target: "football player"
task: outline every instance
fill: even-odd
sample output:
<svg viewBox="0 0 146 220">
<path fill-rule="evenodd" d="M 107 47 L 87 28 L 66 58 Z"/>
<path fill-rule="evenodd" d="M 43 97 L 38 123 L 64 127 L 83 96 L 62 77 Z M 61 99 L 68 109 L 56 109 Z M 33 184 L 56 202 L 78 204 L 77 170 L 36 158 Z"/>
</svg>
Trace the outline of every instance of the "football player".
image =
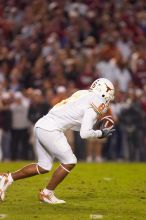
<svg viewBox="0 0 146 220">
<path fill-rule="evenodd" d="M 39 195 L 40 201 L 52 204 L 61 203 L 65 203 L 65 201 L 59 199 L 54 195 L 54 191 L 56 188 L 68 174 L 73 168 L 76 164 L 77 160 L 64 134 L 64 132 L 68 129 L 76 130 L 80 131 L 81 138 L 88 138 L 93 137 L 100 138 L 104 138 L 110 135 L 114 132 L 114 129 L 104 128 L 100 130 L 94 130 L 93 127 L 97 120 L 97 116 L 104 114 L 108 110 L 110 103 L 114 98 L 114 87 L 112 83 L 108 80 L 103 78 L 99 78 L 93 82 L 89 90 L 80 90 L 76 92 L 70 97 L 64 100 L 57 104 L 49 111 L 47 115 L 38 120 L 34 128 L 35 135 L 36 145 L 35 145 L 38 157 L 38 163 L 30 164 L 15 172 L 2 174 L 0 180 L 0 200 L 3 201 L 5 197 L 5 192 L 7 189 L 14 181 L 33 176 L 35 175 L 47 173 L 51 170 L 54 158 L 57 158 L 60 162 L 60 164 L 53 174 L 48 184 L 44 189 L 40 191 Z"/>
</svg>

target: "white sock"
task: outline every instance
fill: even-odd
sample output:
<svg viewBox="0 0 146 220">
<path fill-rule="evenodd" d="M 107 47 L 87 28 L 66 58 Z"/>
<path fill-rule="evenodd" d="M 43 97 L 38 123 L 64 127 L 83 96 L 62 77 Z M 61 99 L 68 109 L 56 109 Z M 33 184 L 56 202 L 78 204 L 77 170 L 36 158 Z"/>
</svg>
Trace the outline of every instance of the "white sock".
<svg viewBox="0 0 146 220">
<path fill-rule="evenodd" d="M 46 189 L 43 189 L 44 194 L 48 194 L 46 195 L 52 194 L 53 190 L 49 190 L 45 188 Z"/>
<path fill-rule="evenodd" d="M 9 182 L 12 183 L 14 181 L 12 177 L 11 173 L 9 173 L 8 178 Z"/>
</svg>

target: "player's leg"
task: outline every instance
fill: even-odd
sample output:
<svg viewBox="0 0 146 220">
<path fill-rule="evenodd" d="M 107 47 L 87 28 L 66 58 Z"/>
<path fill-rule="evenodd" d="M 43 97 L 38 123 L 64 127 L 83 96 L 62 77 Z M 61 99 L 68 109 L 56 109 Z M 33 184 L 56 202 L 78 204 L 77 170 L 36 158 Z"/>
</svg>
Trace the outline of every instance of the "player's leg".
<svg viewBox="0 0 146 220">
<path fill-rule="evenodd" d="M 54 192 L 53 192 L 56 188 L 63 180 L 69 173 L 73 168 L 75 165 L 77 161 L 75 156 L 72 151 L 70 146 L 67 141 L 66 138 L 63 133 L 58 131 L 50 132 L 44 131 L 40 129 L 39 135 L 40 134 L 43 132 L 43 135 L 40 135 L 40 141 L 44 147 L 48 149 L 55 157 L 59 159 L 61 163 L 57 169 L 56 169 L 51 178 L 51 179 L 45 189 L 43 189 L 40 193 L 40 200 L 44 202 L 53 203 L 64 203 L 64 201 L 63 200 L 59 200 L 54 196 Z M 48 140 L 47 142 L 48 137 L 50 140 L 51 145 L 49 144 L 48 146 Z"/>
<path fill-rule="evenodd" d="M 59 142 L 56 142 L 55 145 L 53 154 L 61 163 L 57 169 L 56 169 L 51 178 L 51 179 L 48 184 L 46 188 L 49 190 L 55 190 L 56 188 L 70 172 L 73 169 L 77 162 L 77 160 L 74 154 L 73 153 L 71 148 L 63 132 L 61 132 L 58 134 L 59 138 Z"/>
<path fill-rule="evenodd" d="M 40 174 L 43 174 L 49 172 L 50 169 L 52 168 L 53 158 L 51 155 L 50 156 L 41 145 L 37 137 L 36 135 L 36 149 L 38 157 L 38 162 L 39 163 L 29 164 L 21 169 L 17 171 L 7 174 L 8 173 L 1 175 L 0 182 L 0 200 L 4 200 L 5 192 L 8 187 L 9 186 L 13 183 L 12 182 L 17 180 L 33 176 Z"/>
<path fill-rule="evenodd" d="M 49 171 L 44 169 L 38 165 L 34 163 L 35 164 L 29 164 L 24 167 L 21 169 L 15 172 L 11 173 L 12 179 L 15 181 L 20 179 L 24 179 L 25 178 L 34 176 L 40 174 L 44 174 L 48 172 Z"/>
<path fill-rule="evenodd" d="M 61 164 L 54 172 L 51 178 L 51 179 L 48 184 L 44 189 L 40 191 L 39 197 L 40 201 L 53 204 L 59 203 L 62 204 L 60 203 L 65 203 L 65 201 L 63 200 L 58 199 L 54 194 L 54 191 L 56 188 L 63 180 L 68 174 L 75 165 L 76 164 Z"/>
<path fill-rule="evenodd" d="M 38 164 L 30 164 L 17 171 L 12 173 L 5 173 L 0 175 L 0 201 L 3 201 L 5 197 L 5 192 L 10 185 L 15 181 L 21 179 L 27 178 L 32 176 L 40 174 L 43 174 L 49 171 L 47 170 L 45 170 L 37 165 Z"/>
<path fill-rule="evenodd" d="M 30 164 L 15 172 L 11 173 L 13 180 L 16 180 L 25 178 L 33 176 L 40 174 L 43 174 L 49 172 L 50 169 L 51 171 L 53 160 L 53 156 L 48 154 L 48 153 L 43 147 L 39 141 L 37 135 L 36 137 L 36 142 L 35 146 L 36 148 L 36 152 L 38 156 L 38 163 Z"/>
<path fill-rule="evenodd" d="M 74 164 L 60 164 L 60 166 L 56 169 L 51 178 L 51 179 L 48 184 L 46 188 L 46 189 L 51 190 L 55 190 L 56 188 L 64 179 L 74 167 L 76 165 Z"/>
</svg>

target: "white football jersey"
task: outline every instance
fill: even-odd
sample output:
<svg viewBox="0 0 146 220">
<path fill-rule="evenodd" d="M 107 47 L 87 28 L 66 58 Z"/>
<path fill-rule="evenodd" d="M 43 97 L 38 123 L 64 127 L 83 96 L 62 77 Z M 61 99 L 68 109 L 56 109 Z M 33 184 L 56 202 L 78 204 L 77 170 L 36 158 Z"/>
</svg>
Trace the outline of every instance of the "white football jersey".
<svg viewBox="0 0 146 220">
<path fill-rule="evenodd" d="M 46 115 L 40 119 L 38 121 L 35 126 L 35 127 L 39 127 L 46 130 L 50 131 L 57 130 L 64 131 L 67 129 L 78 130 L 79 132 L 82 121 L 84 114 L 88 108 L 93 108 L 96 113 L 98 114 L 102 114 L 106 112 L 108 107 L 104 99 L 90 90 L 80 90 L 76 92 L 73 95 L 57 104 L 49 111 L 47 115 Z"/>
</svg>

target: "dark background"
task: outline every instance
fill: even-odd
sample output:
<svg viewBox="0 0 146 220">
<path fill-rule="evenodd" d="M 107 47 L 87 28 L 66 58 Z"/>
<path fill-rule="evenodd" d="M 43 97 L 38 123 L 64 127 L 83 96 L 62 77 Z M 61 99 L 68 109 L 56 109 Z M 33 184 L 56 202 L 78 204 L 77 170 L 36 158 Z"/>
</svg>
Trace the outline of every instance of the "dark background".
<svg viewBox="0 0 146 220">
<path fill-rule="evenodd" d="M 116 90 L 116 97 L 112 106 L 113 116 L 115 120 L 116 132 L 111 139 L 101 142 L 97 140 L 89 140 L 85 141 L 81 140 L 78 133 L 67 132 L 68 139 L 77 155 L 78 159 L 83 160 L 101 162 L 105 160 L 128 161 L 146 161 L 146 2 L 141 0 L 136 1 L 120 0 L 94 0 L 75 1 L 67 0 L 56 1 L 38 0 L 0 0 L 0 139 L 1 159 L 5 161 L 27 159 L 35 159 L 33 131 L 33 125 L 42 115 L 46 114 L 53 105 L 70 95 L 78 89 L 87 89 L 94 80 L 99 77 L 105 77 L 109 79 L 114 83 Z"/>
</svg>

